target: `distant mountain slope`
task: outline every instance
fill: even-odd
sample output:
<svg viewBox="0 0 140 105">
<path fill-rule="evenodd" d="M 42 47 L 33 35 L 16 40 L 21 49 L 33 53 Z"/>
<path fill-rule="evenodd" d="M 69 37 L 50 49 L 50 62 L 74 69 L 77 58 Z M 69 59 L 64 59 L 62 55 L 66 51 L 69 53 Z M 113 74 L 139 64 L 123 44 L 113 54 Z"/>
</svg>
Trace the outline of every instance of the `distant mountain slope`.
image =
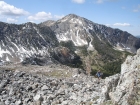
<svg viewBox="0 0 140 105">
<path fill-rule="evenodd" d="M 49 27 L 40 27 L 39 25 L 32 23 L 27 23 L 19 25 L 13 24 L 9 24 L 1 22 L 0 23 L 0 60 L 3 61 L 17 61 L 15 62 L 23 61 L 24 58 L 27 57 L 33 56 L 34 54 L 47 55 L 49 56 L 48 49 L 50 48 L 58 45 L 58 42 L 54 33 Z"/>
<path fill-rule="evenodd" d="M 140 39 L 137 38 L 126 32 L 122 31 L 118 29 L 113 29 L 104 25 L 102 25 L 98 24 L 86 19 L 81 17 L 74 14 L 70 14 L 57 21 L 56 22 L 52 21 L 41 23 L 41 25 L 48 26 L 55 32 L 56 36 L 59 41 L 66 41 L 71 40 L 74 44 L 76 46 L 88 45 L 89 49 L 93 50 L 94 49 L 94 45 L 91 44 L 94 38 L 92 34 L 93 33 L 97 36 L 100 41 L 106 41 L 111 44 L 114 48 L 125 51 L 125 50 L 127 51 L 134 52 L 134 54 L 139 47 L 140 49 Z"/>
<path fill-rule="evenodd" d="M 138 48 L 140 48 L 140 39 L 135 37 L 127 32 L 122 31 L 118 29 L 114 29 L 100 24 L 95 23 L 82 17 L 78 16 L 74 14 L 70 14 L 55 22 L 53 21 L 47 21 L 40 24 L 42 26 L 48 26 L 54 31 L 57 38 L 61 45 L 68 47 L 76 52 L 82 59 L 84 63 L 83 67 L 87 70 L 88 72 L 92 72 L 93 74 L 99 69 L 103 70 L 103 71 L 108 74 L 106 75 L 115 73 L 120 72 L 120 67 L 125 58 L 129 53 L 125 52 L 126 51 L 133 53 L 135 53 Z M 91 69 L 89 70 L 86 69 Z"/>
<path fill-rule="evenodd" d="M 40 25 L 39 25 L 32 23 L 27 23 L 19 25 L 13 24 L 9 24 L 1 22 L 0 23 L 0 64 L 6 62 L 17 63 L 21 62 L 24 64 L 43 65 L 49 64 L 55 62 L 73 66 L 73 63 L 77 64 L 81 64 L 80 57 L 78 56 L 73 52 L 68 49 L 59 46 L 59 43 L 53 31 L 48 27 L 43 27 Z"/>
</svg>

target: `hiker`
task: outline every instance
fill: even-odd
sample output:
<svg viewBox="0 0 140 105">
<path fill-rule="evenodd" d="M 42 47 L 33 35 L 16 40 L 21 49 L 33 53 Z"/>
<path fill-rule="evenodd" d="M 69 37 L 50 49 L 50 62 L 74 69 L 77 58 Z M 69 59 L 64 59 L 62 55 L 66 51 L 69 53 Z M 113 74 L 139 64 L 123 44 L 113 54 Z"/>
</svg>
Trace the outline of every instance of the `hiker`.
<svg viewBox="0 0 140 105">
<path fill-rule="evenodd" d="M 98 78 L 99 79 L 102 77 L 103 73 L 101 73 L 100 69 L 96 74 L 96 75 Z"/>
</svg>

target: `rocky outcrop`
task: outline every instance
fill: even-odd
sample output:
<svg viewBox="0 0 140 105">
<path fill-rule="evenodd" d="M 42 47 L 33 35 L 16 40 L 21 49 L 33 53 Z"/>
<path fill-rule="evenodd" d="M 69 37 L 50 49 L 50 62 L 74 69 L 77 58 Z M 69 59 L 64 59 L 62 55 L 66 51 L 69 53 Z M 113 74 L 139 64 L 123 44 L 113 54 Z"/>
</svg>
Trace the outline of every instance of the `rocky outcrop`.
<svg viewBox="0 0 140 105">
<path fill-rule="evenodd" d="M 116 87 L 120 78 L 120 74 L 117 74 L 106 78 L 105 80 L 105 84 L 102 88 L 101 95 L 101 102 L 99 103 L 104 103 L 105 101 L 110 100 L 110 98 L 109 93 L 115 90 Z"/>
<path fill-rule="evenodd" d="M 125 62 L 122 64 L 121 75 L 120 79 L 116 88 L 114 92 L 113 90 L 110 94 L 109 92 L 110 97 L 114 104 L 129 105 L 139 105 L 140 103 L 140 48 L 137 52 L 137 55 L 136 55 L 132 57 L 128 56 Z"/>
<path fill-rule="evenodd" d="M 121 72 L 120 77 L 118 74 L 107 78 L 105 80 L 105 85 L 102 89 L 102 95 L 104 98 L 103 97 L 102 102 L 104 102 L 109 99 L 111 100 L 113 105 L 139 105 L 140 103 L 140 49 L 136 52 L 138 53 L 134 56 L 128 56 L 126 60 L 122 65 L 121 68 Z"/>
</svg>

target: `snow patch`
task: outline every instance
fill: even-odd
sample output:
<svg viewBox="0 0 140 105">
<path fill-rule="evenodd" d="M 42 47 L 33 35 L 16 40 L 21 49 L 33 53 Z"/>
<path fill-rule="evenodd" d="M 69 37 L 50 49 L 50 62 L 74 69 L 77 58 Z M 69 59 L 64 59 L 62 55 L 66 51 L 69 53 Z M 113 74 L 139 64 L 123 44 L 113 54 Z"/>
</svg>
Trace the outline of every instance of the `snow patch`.
<svg viewBox="0 0 140 105">
<path fill-rule="evenodd" d="M 82 26 L 82 21 L 81 20 L 76 18 L 72 18 L 70 21 L 70 23 L 72 23 L 81 24 Z"/>
<path fill-rule="evenodd" d="M 93 25 L 91 24 L 89 24 L 88 29 L 93 30 Z"/>
<path fill-rule="evenodd" d="M 44 37 L 42 36 L 36 27 L 33 28 L 37 31 L 37 32 L 40 37 L 45 41 Z"/>
<path fill-rule="evenodd" d="M 100 35 L 96 34 L 95 34 L 101 42 L 102 39 L 98 36 Z"/>
<path fill-rule="evenodd" d="M 116 47 L 113 47 L 116 49 L 121 51 L 130 50 L 132 49 L 128 47 L 127 48 L 124 44 L 120 43 L 118 43 L 117 42 Z"/>
<path fill-rule="evenodd" d="M 9 57 L 7 55 L 6 57 L 6 61 L 10 61 Z"/>
<path fill-rule="evenodd" d="M 26 27 L 22 27 L 23 31 Z"/>
<path fill-rule="evenodd" d="M 64 33 L 59 33 L 61 34 L 56 34 L 56 36 L 59 42 L 64 41 L 66 41 L 71 40 L 64 35 L 62 34 Z"/>
<path fill-rule="evenodd" d="M 0 45 L 0 57 L 4 56 L 3 55 L 3 54 L 7 54 L 11 55 L 11 54 L 7 49 L 5 50 L 2 49 Z"/>
<path fill-rule="evenodd" d="M 17 49 L 19 52 L 20 49 L 19 48 L 15 43 L 11 42 Z"/>
</svg>

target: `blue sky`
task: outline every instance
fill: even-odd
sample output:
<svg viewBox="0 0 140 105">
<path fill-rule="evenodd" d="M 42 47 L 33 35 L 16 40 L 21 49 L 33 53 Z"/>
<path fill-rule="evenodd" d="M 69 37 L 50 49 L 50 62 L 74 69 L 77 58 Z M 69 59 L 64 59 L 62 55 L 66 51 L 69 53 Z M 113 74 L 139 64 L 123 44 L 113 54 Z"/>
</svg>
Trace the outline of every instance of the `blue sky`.
<svg viewBox="0 0 140 105">
<path fill-rule="evenodd" d="M 88 19 L 96 23 L 103 24 L 110 27 L 114 28 L 118 28 L 124 31 L 126 31 L 130 33 L 135 36 L 140 34 L 140 0 L 0 0 L 0 21 L 11 23 L 20 24 L 25 23 L 31 21 L 29 22 L 39 23 L 48 20 L 57 20 L 69 14 L 75 14 Z"/>
</svg>

